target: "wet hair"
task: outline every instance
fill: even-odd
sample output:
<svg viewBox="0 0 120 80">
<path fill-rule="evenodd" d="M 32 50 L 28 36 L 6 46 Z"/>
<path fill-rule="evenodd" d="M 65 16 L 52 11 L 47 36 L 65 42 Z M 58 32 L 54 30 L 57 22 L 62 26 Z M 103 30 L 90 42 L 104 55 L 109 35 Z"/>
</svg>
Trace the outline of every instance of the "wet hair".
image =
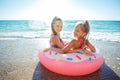
<svg viewBox="0 0 120 80">
<path fill-rule="evenodd" d="M 62 23 L 62 19 L 56 16 L 55 16 L 52 21 L 51 24 L 51 28 L 54 35 L 58 35 L 57 34 L 53 27 L 55 26 L 53 26 L 56 22 L 57 21 L 61 21 Z"/>
<path fill-rule="evenodd" d="M 88 21 L 86 19 L 86 22 L 85 20 L 83 24 L 84 28 L 84 32 L 86 33 L 85 37 L 87 38 L 88 34 L 89 34 L 90 28 Z"/>
<path fill-rule="evenodd" d="M 83 43 L 82 48 L 84 48 L 85 43 L 86 45 L 86 40 L 88 40 L 88 36 L 90 29 L 90 28 L 89 24 L 87 20 L 83 21 L 85 22 L 77 22 L 76 25 L 77 26 L 81 28 L 82 32 L 86 33 L 85 34 L 83 37 Z"/>
<path fill-rule="evenodd" d="M 86 33 L 85 37 L 84 35 L 84 40 L 86 40 L 90 30 L 89 24 L 87 20 L 83 22 L 78 24 L 80 26 L 81 24 L 81 27 L 82 31 Z"/>
<path fill-rule="evenodd" d="M 90 30 L 90 27 L 88 21 L 87 20 L 77 25 L 81 25 L 82 31 L 86 33 L 84 37 L 83 42 L 82 48 L 84 48 L 85 43 L 86 45 L 86 40 L 88 39 L 88 35 Z"/>
</svg>

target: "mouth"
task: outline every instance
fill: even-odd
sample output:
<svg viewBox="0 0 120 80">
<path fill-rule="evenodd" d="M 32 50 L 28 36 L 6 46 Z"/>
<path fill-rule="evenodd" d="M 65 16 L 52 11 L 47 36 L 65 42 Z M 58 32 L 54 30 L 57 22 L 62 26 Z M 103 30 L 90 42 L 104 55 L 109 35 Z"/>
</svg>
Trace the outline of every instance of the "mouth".
<svg viewBox="0 0 120 80">
<path fill-rule="evenodd" d="M 58 30 L 60 32 L 63 30 Z"/>
</svg>

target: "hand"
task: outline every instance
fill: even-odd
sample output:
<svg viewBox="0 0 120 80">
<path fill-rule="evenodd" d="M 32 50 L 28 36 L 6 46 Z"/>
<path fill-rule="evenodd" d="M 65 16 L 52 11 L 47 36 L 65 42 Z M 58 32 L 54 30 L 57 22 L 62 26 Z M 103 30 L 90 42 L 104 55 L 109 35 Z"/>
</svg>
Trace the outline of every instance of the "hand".
<svg viewBox="0 0 120 80">
<path fill-rule="evenodd" d="M 46 52 L 51 49 L 49 48 L 47 48 L 42 51 Z"/>
<path fill-rule="evenodd" d="M 85 54 L 89 56 L 92 56 L 92 52 L 87 50 L 85 50 L 84 53 Z"/>
</svg>

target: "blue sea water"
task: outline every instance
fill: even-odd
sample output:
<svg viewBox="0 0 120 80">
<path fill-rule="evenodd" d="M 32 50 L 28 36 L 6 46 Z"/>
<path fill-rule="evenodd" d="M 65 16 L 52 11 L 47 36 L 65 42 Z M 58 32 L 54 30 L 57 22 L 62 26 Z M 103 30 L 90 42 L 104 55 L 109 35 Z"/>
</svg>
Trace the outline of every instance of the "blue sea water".
<svg viewBox="0 0 120 80">
<path fill-rule="evenodd" d="M 25 38 L 23 39 L 30 38 L 30 39 L 37 38 L 49 38 L 51 33 L 50 24 L 48 24 L 48 22 L 41 21 L 29 20 L 0 20 L 0 39 L 8 39 L 13 38 L 11 39 Z M 89 40 L 90 39 L 96 40 L 109 41 L 116 41 L 120 42 L 120 21 L 109 21 L 105 20 L 107 21 L 99 20 L 89 20 L 90 28 Z M 64 26 L 62 31 L 61 33 L 61 37 L 64 39 L 69 39 L 73 38 L 73 34 L 74 28 L 76 23 L 82 21 L 80 20 L 64 20 L 66 21 L 62 21 L 64 22 Z"/>
</svg>

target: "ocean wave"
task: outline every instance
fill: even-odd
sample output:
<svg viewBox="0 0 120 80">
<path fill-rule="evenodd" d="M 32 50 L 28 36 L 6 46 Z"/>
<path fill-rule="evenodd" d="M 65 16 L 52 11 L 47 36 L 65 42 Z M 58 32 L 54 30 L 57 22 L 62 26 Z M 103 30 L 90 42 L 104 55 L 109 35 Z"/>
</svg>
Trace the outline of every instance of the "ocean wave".
<svg viewBox="0 0 120 80">
<path fill-rule="evenodd" d="M 89 36 L 89 39 L 97 40 L 108 41 L 116 41 L 120 42 L 120 32 L 91 32 Z"/>
<path fill-rule="evenodd" d="M 32 38 L 30 39 L 35 38 L 49 38 L 50 34 L 49 36 L 50 32 L 48 31 L 30 31 L 26 32 L 1 32 L 0 35 L 0 39 L 7 38 L 5 39 L 9 38 L 7 39 L 12 38 L 16 38 L 14 39 L 19 38 Z"/>
<path fill-rule="evenodd" d="M 29 39 L 38 38 L 50 38 L 51 33 L 50 30 L 45 30 L 47 31 L 35 31 L 21 32 L 0 32 L 0 39 L 7 38 L 5 39 L 9 38 L 7 39 L 11 38 L 15 38 L 13 39 L 20 38 L 26 38 L 24 39 L 29 38 Z M 90 40 L 94 40 L 109 41 L 116 41 L 120 42 L 120 32 L 91 32 L 88 37 Z M 67 39 L 70 40 L 74 38 L 73 33 L 74 32 L 67 31 L 63 31 L 61 32 L 61 36 L 63 39 Z"/>
<path fill-rule="evenodd" d="M 89 37 L 88 35 L 88 39 L 98 41 L 96 40 L 107 41 L 115 41 L 120 42 L 120 32 L 90 32 Z M 66 32 L 64 31 L 61 36 L 62 36 L 62 38 L 67 39 L 71 39 L 75 36 L 73 36 L 73 32 Z"/>
</svg>

